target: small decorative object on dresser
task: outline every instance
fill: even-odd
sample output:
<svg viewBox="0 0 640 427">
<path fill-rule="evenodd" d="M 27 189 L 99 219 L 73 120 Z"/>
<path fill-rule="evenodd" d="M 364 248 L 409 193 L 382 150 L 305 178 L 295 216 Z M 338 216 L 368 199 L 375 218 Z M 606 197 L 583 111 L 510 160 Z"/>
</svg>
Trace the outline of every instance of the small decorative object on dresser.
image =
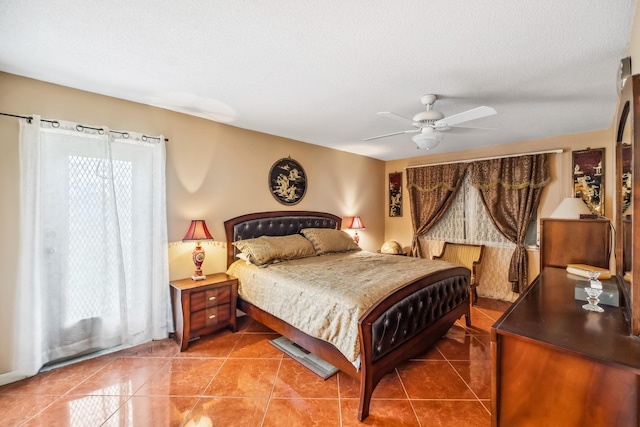
<svg viewBox="0 0 640 427">
<path fill-rule="evenodd" d="M 232 331 L 236 332 L 236 307 L 238 280 L 234 277 L 221 272 L 205 276 L 204 280 L 195 282 L 189 278 L 170 282 L 171 296 L 175 329 L 175 337 L 180 345 L 181 351 L 185 351 L 188 347 L 190 340 L 215 332 L 226 327 L 230 327 Z"/>
</svg>

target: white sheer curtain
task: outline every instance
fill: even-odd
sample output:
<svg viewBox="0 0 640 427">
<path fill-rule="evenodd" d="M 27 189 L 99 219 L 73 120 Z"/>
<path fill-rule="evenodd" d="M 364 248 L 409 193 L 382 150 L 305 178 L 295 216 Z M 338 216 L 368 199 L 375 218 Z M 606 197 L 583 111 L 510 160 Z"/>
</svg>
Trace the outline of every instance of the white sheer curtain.
<svg viewBox="0 0 640 427">
<path fill-rule="evenodd" d="M 514 244 L 508 241 L 497 229 L 493 224 L 485 208 L 480 199 L 480 193 L 471 184 L 470 174 L 466 172 L 461 188 L 460 188 L 453 203 L 438 223 L 427 232 L 423 239 L 437 241 L 446 241 L 459 243 L 482 244 L 494 247 L 504 247 L 515 248 Z"/>
<path fill-rule="evenodd" d="M 132 132 L 111 132 L 108 128 L 94 129 L 74 123 L 59 121 L 48 123 L 35 116 L 32 121 L 21 120 L 20 147 L 21 199 L 20 260 L 17 296 L 16 342 L 14 346 L 14 373 L 26 376 L 35 375 L 44 364 L 122 345 L 135 345 L 149 340 L 166 338 L 171 318 L 168 297 L 168 280 L 164 137 L 152 138 Z"/>
</svg>

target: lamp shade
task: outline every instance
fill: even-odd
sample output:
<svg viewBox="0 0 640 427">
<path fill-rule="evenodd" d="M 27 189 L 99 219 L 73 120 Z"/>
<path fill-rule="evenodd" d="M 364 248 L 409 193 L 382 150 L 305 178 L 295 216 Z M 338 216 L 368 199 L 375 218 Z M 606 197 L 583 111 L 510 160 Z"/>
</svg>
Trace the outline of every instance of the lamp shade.
<svg viewBox="0 0 640 427">
<path fill-rule="evenodd" d="M 208 229 L 206 225 L 205 220 L 192 220 L 189 228 L 182 241 L 193 241 L 208 240 L 212 240 L 213 238 Z"/>
<path fill-rule="evenodd" d="M 348 228 L 350 229 L 355 229 L 353 230 L 361 229 L 365 229 L 365 227 L 360 217 L 358 216 L 353 217 L 350 227 Z"/>
<path fill-rule="evenodd" d="M 580 219 L 580 214 L 592 214 L 588 207 L 581 198 L 568 197 L 562 200 L 562 201 L 550 216 L 550 218 L 565 219 Z"/>
</svg>

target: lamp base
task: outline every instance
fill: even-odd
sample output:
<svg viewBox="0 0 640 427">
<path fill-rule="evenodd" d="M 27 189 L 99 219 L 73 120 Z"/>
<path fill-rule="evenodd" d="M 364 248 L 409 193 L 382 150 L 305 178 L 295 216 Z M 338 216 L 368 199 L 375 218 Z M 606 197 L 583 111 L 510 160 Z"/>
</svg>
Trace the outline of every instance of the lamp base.
<svg viewBox="0 0 640 427">
<path fill-rule="evenodd" d="M 204 249 L 200 245 L 200 241 L 198 241 L 194 250 L 192 253 L 194 263 L 196 268 L 194 274 L 191 279 L 195 281 L 203 280 L 207 277 L 202 272 L 201 266 L 205 258 L 205 253 Z"/>
</svg>

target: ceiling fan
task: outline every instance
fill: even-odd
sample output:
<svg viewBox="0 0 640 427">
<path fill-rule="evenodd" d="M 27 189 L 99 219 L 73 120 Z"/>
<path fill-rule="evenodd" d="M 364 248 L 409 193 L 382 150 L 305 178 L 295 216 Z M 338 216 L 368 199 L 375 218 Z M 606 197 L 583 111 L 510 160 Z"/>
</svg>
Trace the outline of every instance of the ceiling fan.
<svg viewBox="0 0 640 427">
<path fill-rule="evenodd" d="M 430 149 L 438 145 L 444 136 L 442 132 L 449 131 L 453 128 L 465 128 L 456 125 L 466 122 L 496 114 L 496 110 L 490 107 L 484 106 L 479 107 L 446 117 L 440 112 L 433 109 L 437 96 L 429 94 L 422 96 L 421 100 L 422 104 L 426 106 L 426 111 L 418 113 L 410 119 L 391 112 L 377 112 L 378 115 L 397 120 L 415 127 L 413 129 L 365 138 L 364 141 L 373 140 L 401 134 L 418 133 L 411 138 L 419 148 Z"/>
</svg>

